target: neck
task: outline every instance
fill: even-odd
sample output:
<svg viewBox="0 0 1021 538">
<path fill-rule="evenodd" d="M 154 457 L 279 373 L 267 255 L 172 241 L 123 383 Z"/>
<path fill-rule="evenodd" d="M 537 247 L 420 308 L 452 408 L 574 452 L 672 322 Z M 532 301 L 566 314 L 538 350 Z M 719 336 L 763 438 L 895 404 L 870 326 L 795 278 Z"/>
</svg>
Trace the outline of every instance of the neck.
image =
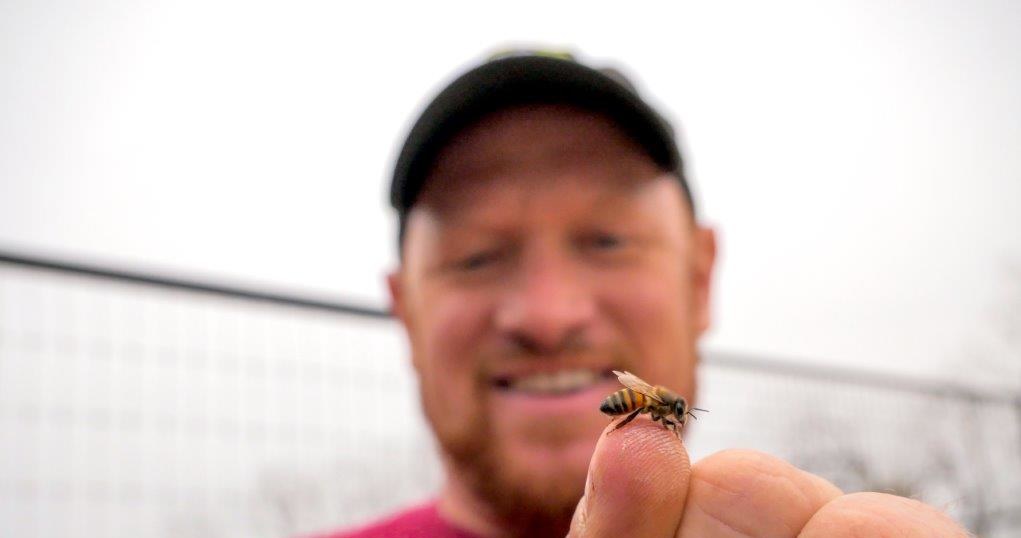
<svg viewBox="0 0 1021 538">
<path fill-rule="evenodd" d="M 437 505 L 438 512 L 443 519 L 454 526 L 483 538 L 509 538 L 527 536 L 531 538 L 561 537 L 567 534 L 569 527 L 571 514 L 566 513 L 561 517 L 552 518 L 547 514 L 538 515 L 525 508 L 519 513 L 506 513 L 474 488 L 468 477 L 445 461 L 447 479 L 440 493 Z"/>
<path fill-rule="evenodd" d="M 502 524 L 491 506 L 477 495 L 461 476 L 447 463 L 447 479 L 440 493 L 437 505 L 438 511 L 443 518 L 455 526 L 482 537 L 491 538 L 509 536 L 514 534 Z"/>
</svg>

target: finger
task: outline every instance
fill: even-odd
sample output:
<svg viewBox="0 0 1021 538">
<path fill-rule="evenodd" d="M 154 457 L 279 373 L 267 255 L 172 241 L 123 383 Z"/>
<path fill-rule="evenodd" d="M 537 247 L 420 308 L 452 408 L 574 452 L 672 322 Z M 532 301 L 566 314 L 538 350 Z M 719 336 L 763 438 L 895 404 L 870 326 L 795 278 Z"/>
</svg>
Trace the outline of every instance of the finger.
<svg viewBox="0 0 1021 538">
<path fill-rule="evenodd" d="M 796 537 L 804 526 L 819 509 L 841 494 L 838 488 L 822 478 L 799 469 L 777 458 L 750 450 L 727 450 L 705 458 L 693 466 L 686 509 L 678 534 L 681 538 L 730 537 Z"/>
<path fill-rule="evenodd" d="M 665 537 L 674 535 L 683 510 L 690 472 L 688 455 L 682 443 L 676 435 L 659 424 L 648 420 L 639 419 L 618 430 L 613 430 L 617 422 L 610 425 L 599 440 L 590 464 L 585 493 L 575 513 L 569 537 Z"/>
<path fill-rule="evenodd" d="M 811 518 L 799 536 L 805 538 L 848 538 L 862 536 L 913 538 L 963 538 L 971 535 L 947 515 L 916 500 L 886 494 L 865 492 L 846 495 L 835 499 L 824 506 Z"/>
</svg>

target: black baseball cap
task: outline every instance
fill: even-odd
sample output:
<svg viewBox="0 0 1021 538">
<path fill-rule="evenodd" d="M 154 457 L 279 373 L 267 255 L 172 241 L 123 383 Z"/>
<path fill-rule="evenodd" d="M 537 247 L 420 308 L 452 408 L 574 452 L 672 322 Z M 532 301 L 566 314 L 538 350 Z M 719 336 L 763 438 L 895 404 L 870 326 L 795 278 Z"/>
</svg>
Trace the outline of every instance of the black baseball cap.
<svg viewBox="0 0 1021 538">
<path fill-rule="evenodd" d="M 651 158 L 666 172 L 670 172 L 677 177 L 694 214 L 693 198 L 683 171 L 683 164 L 673 128 L 658 112 L 639 95 L 634 85 L 618 71 L 608 68 L 593 68 L 578 62 L 569 52 L 513 51 L 496 55 L 452 81 L 428 104 L 410 130 L 397 159 L 391 183 L 390 201 L 399 216 L 399 245 L 403 239 L 406 217 L 421 191 L 439 152 L 457 133 L 489 113 L 516 105 L 539 104 L 570 104 L 607 116 L 646 150 Z"/>
</svg>

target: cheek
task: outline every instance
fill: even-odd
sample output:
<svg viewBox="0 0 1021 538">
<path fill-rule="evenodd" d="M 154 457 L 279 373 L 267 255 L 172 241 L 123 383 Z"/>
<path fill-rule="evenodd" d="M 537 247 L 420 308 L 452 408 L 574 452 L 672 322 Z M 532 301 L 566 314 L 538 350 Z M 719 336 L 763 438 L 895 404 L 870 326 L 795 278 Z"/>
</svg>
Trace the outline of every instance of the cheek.
<svg viewBox="0 0 1021 538">
<path fill-rule="evenodd" d="M 450 292 L 427 299 L 424 303 L 431 307 L 422 311 L 421 328 L 418 335 L 425 352 L 433 359 L 444 363 L 449 367 L 471 366 L 477 359 L 479 347 L 485 336 L 491 309 L 486 298 L 471 294 Z"/>
<path fill-rule="evenodd" d="M 458 293 L 437 293 L 424 296 L 416 306 L 428 305 L 428 308 L 413 308 L 408 313 L 408 337 L 418 376 L 423 407 L 437 437 L 447 450 L 474 450 L 478 441 L 480 422 L 485 416 L 485 397 L 479 351 L 485 335 L 485 303 Z"/>
<path fill-rule="evenodd" d="M 687 392 L 691 386 L 692 369 L 695 362 L 695 341 L 691 308 L 691 290 L 683 285 L 685 281 L 676 268 L 666 276 L 662 273 L 643 272 L 616 278 L 614 286 L 606 288 L 603 304 L 632 351 L 636 367 L 648 377 L 677 390 Z"/>
<path fill-rule="evenodd" d="M 604 302 L 606 307 L 612 314 L 619 326 L 623 328 L 629 337 L 640 342 L 667 342 L 671 340 L 670 336 L 690 325 L 689 292 L 682 287 L 680 277 L 665 278 L 660 275 L 643 272 L 634 274 L 619 276 L 612 281 L 613 285 L 604 286 Z"/>
<path fill-rule="evenodd" d="M 445 407 L 463 405 L 464 401 L 477 397 L 475 384 L 481 375 L 481 366 L 479 361 L 481 345 L 485 341 L 488 305 L 480 298 L 461 293 L 446 292 L 427 297 L 420 303 L 429 307 L 416 309 L 413 326 L 409 328 L 410 345 L 425 391 L 430 392 L 430 396 Z"/>
</svg>

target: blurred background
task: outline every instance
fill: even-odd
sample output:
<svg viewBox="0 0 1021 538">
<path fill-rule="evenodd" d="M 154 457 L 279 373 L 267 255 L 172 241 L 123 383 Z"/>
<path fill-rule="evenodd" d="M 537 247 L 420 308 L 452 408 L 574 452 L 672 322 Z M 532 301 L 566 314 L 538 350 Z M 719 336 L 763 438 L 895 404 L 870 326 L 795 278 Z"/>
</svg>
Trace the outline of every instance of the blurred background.
<svg viewBox="0 0 1021 538">
<path fill-rule="evenodd" d="M 910 495 L 944 508 L 981 537 L 1021 535 L 1021 76 L 1021 5 L 1015 2 L 692 2 L 660 3 L 522 2 L 494 7 L 465 2 L 347 6 L 336 2 L 38 2 L 4 0 L 0 2 L 0 535 L 30 537 L 284 536 L 358 523 L 429 496 L 440 479 L 431 439 L 421 418 L 402 333 L 388 316 L 383 276 L 396 263 L 395 224 L 386 201 L 388 175 L 399 143 L 423 102 L 460 71 L 495 50 L 511 46 L 567 47 L 589 63 L 615 66 L 628 74 L 680 129 L 702 216 L 719 232 L 721 252 L 713 331 L 705 341 L 701 405 L 713 411 L 688 431 L 693 458 L 735 445 L 769 451 L 825 476 L 847 490 L 869 489 Z M 357 409 L 365 394 L 386 394 L 393 408 Z"/>
</svg>

